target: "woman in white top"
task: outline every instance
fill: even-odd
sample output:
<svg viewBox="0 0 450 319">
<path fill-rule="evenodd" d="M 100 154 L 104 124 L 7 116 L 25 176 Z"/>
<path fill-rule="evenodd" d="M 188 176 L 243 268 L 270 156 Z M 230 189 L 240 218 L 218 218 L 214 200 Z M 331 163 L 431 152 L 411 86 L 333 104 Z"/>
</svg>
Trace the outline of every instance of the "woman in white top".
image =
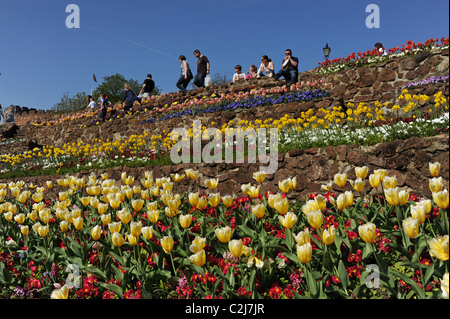
<svg viewBox="0 0 450 319">
<path fill-rule="evenodd" d="M 267 55 L 263 55 L 261 59 L 262 61 L 257 73 L 257 77 L 265 76 L 272 77 L 274 76 L 274 66 L 273 62 L 269 59 Z"/>
</svg>

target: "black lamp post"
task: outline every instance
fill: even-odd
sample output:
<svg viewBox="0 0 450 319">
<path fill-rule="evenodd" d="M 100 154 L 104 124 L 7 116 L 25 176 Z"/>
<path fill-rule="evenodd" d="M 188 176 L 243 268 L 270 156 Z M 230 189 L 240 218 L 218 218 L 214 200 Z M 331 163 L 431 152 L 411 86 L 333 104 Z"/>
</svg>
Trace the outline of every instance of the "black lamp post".
<svg viewBox="0 0 450 319">
<path fill-rule="evenodd" d="M 325 58 L 328 58 L 330 54 L 331 50 L 331 48 L 329 48 L 328 43 L 327 43 L 325 47 L 323 49 L 324 54 Z"/>
</svg>

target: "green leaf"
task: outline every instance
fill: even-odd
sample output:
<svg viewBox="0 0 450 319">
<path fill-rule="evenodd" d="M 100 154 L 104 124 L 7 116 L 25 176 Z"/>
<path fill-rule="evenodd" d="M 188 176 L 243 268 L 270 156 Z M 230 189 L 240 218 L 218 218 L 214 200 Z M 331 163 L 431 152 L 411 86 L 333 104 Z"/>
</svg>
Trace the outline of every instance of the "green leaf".
<svg viewBox="0 0 450 319">
<path fill-rule="evenodd" d="M 111 291 L 115 293 L 122 299 L 123 297 L 123 290 L 120 286 L 113 284 L 109 284 L 101 282 L 98 284 L 104 288 Z"/>
<path fill-rule="evenodd" d="M 87 266 L 85 267 L 85 271 L 89 272 L 100 277 L 101 277 L 102 280 L 107 280 L 107 277 L 105 273 L 101 270 L 95 267 Z"/>
<path fill-rule="evenodd" d="M 424 286 L 426 285 L 432 276 L 433 276 L 435 263 L 434 262 L 427 268 L 424 278 Z"/>
<path fill-rule="evenodd" d="M 424 299 L 426 298 L 425 294 L 423 290 L 417 283 L 407 276 L 401 273 L 391 269 L 390 271 L 394 276 L 398 277 L 411 287 L 417 294 L 420 298 Z"/>
<path fill-rule="evenodd" d="M 342 260 L 340 260 L 339 263 L 338 268 L 338 272 L 339 278 L 341 282 L 344 289 L 347 290 L 348 286 L 348 282 L 349 278 L 344 264 Z"/>
<path fill-rule="evenodd" d="M 285 238 L 286 244 L 288 249 L 292 252 L 295 244 L 295 241 L 293 237 L 292 233 L 290 229 L 286 229 L 285 234 Z"/>
</svg>

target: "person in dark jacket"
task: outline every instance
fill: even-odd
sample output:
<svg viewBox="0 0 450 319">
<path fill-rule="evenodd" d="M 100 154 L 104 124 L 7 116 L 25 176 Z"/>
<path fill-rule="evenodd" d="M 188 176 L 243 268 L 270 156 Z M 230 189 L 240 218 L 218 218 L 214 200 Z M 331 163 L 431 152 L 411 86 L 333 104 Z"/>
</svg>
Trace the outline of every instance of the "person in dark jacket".
<svg viewBox="0 0 450 319">
<path fill-rule="evenodd" d="M 122 104 L 126 112 L 131 110 L 135 102 L 138 101 L 140 104 L 141 102 L 141 101 L 135 94 L 131 89 L 131 88 L 129 84 L 125 84 L 125 95 L 122 101 Z"/>
</svg>

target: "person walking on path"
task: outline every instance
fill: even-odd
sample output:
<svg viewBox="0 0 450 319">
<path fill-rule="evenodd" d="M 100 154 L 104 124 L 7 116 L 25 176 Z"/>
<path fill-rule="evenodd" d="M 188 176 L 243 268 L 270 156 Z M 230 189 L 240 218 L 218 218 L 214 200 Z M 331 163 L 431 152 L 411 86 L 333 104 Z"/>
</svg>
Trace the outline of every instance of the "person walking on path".
<svg viewBox="0 0 450 319">
<path fill-rule="evenodd" d="M 281 70 L 279 70 L 275 75 L 274 77 L 277 81 L 280 77 L 284 77 L 287 81 L 289 81 L 293 84 L 297 83 L 298 81 L 298 65 L 299 61 L 297 57 L 293 57 L 292 55 L 292 51 L 288 48 L 285 52 L 285 57 L 283 60 Z"/>
<path fill-rule="evenodd" d="M 181 64 L 181 75 L 179 79 L 176 84 L 177 88 L 183 93 L 187 93 L 187 89 L 186 89 L 191 79 L 193 78 L 192 73 L 186 60 L 186 58 L 184 55 L 180 55 L 179 60 Z"/>
<path fill-rule="evenodd" d="M 194 85 L 200 88 L 201 87 L 205 87 L 205 79 L 206 75 L 210 73 L 210 63 L 207 57 L 201 54 L 199 50 L 198 49 L 194 51 L 194 54 L 197 59 L 198 57 L 197 66 L 197 73 L 194 79 Z"/>
</svg>

